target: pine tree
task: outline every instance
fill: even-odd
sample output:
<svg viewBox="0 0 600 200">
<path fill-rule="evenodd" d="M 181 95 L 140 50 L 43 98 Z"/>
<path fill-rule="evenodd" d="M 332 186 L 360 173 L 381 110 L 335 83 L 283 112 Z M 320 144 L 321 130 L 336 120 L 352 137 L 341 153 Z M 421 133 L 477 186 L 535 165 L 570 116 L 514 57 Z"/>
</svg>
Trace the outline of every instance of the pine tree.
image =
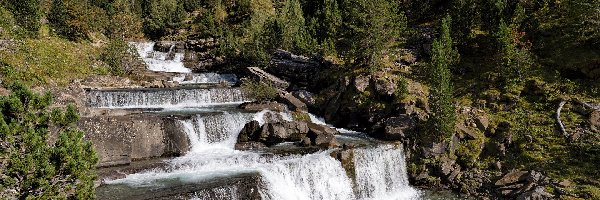
<svg viewBox="0 0 600 200">
<path fill-rule="evenodd" d="M 0 199 L 64 199 L 68 198 L 85 199 L 95 199 L 94 183 L 95 177 L 95 166 L 98 160 L 90 142 L 83 141 L 83 132 L 77 130 L 73 125 L 79 118 L 75 107 L 69 106 L 65 112 L 58 109 L 49 112 L 48 107 L 51 102 L 51 94 L 39 95 L 30 91 L 20 83 L 15 83 L 9 87 L 12 92 L 9 96 L 0 96 Z M 48 144 L 48 138 L 50 127 L 58 132 L 58 140 L 53 144 Z"/>
<path fill-rule="evenodd" d="M 532 64 L 532 60 L 528 48 L 516 43 L 520 41 L 522 35 L 517 32 L 514 23 L 508 25 L 501 19 L 497 34 L 495 34 L 498 45 L 499 55 L 499 65 L 500 69 L 497 70 L 504 79 L 504 87 L 507 88 L 512 86 L 521 81 L 524 74 L 528 72 Z"/>
<path fill-rule="evenodd" d="M 381 0 L 343 0 L 342 7 L 344 29 L 341 37 L 343 38 L 343 45 L 350 48 L 344 53 L 346 58 L 357 67 L 367 67 L 374 69 L 378 66 L 380 58 L 386 48 L 391 46 L 395 43 L 395 39 L 399 38 L 401 32 L 406 25 L 406 21 L 402 13 L 395 13 L 395 1 Z"/>
<path fill-rule="evenodd" d="M 429 131 L 438 142 L 446 138 L 454 132 L 455 121 L 455 109 L 453 105 L 453 90 L 451 82 L 451 76 L 450 67 L 458 61 L 458 52 L 453 46 L 453 42 L 450 33 L 451 18 L 448 16 L 442 20 L 441 35 L 433 41 L 432 56 L 429 72 L 429 79 L 431 86 L 429 101 L 431 109 L 431 114 L 428 123 Z"/>
</svg>

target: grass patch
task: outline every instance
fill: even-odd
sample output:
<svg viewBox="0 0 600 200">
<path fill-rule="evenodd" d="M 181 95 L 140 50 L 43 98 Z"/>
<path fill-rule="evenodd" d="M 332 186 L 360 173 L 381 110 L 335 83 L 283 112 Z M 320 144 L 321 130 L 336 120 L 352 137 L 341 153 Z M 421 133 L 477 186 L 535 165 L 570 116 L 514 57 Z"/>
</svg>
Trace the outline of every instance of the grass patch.
<svg viewBox="0 0 600 200">
<path fill-rule="evenodd" d="M 17 50 L 14 52 L 4 51 L 0 51 L 0 60 L 3 64 L 1 72 L 5 81 L 21 81 L 28 85 L 32 85 L 36 86 L 43 85 L 51 85 L 64 86 L 75 79 L 82 79 L 92 74 L 106 72 L 105 66 L 97 61 L 101 48 L 95 47 L 87 42 L 74 42 L 54 37 L 39 39 L 29 39 L 17 42 Z"/>
</svg>

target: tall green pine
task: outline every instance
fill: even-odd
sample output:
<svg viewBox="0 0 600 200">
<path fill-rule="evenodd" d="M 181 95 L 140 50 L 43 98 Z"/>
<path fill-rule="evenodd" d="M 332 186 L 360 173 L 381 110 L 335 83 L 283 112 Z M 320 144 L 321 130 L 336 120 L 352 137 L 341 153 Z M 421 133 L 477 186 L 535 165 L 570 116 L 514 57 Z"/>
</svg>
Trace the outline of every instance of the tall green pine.
<svg viewBox="0 0 600 200">
<path fill-rule="evenodd" d="M 453 42 L 450 33 L 451 18 L 448 16 L 442 20 L 441 35 L 433 41 L 432 56 L 429 72 L 429 79 L 431 86 L 429 101 L 432 112 L 428 121 L 428 125 L 430 133 L 436 141 L 442 141 L 454 132 L 455 122 L 455 109 L 453 105 L 453 88 L 451 82 L 451 74 L 450 67 L 457 62 L 459 56 L 457 51 L 453 46 Z"/>
</svg>

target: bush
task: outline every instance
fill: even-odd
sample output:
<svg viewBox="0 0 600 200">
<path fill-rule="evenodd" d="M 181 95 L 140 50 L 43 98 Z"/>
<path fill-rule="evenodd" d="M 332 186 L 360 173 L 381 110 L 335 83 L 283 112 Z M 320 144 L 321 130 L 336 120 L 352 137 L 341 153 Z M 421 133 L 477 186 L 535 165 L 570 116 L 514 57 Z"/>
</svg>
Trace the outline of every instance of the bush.
<svg viewBox="0 0 600 200">
<path fill-rule="evenodd" d="M 40 95 L 32 92 L 19 82 L 10 86 L 12 93 L 8 96 L 0 96 L 0 142 L 0 192 L 0 199 L 95 199 L 94 181 L 96 177 L 95 172 L 95 167 L 98 160 L 91 143 L 83 141 L 83 132 L 77 130 L 74 124 L 79 118 L 78 114 L 74 107 L 70 106 L 64 111 L 57 109 L 48 112 L 52 98 L 50 93 Z M 58 132 L 58 140 L 53 144 L 49 144 L 48 140 L 50 127 Z"/>
<path fill-rule="evenodd" d="M 40 11 L 41 4 L 41 0 L 8 0 L 8 7 L 12 12 L 17 23 L 20 27 L 24 29 L 25 36 L 33 37 L 37 37 L 40 26 L 41 10 Z"/>
<path fill-rule="evenodd" d="M 98 7 L 88 4 L 87 1 L 69 0 L 53 0 L 48 17 L 50 25 L 58 35 L 71 40 L 88 39 L 88 35 L 93 32 L 103 32 L 107 23 L 109 21 L 105 11 Z"/>
<path fill-rule="evenodd" d="M 270 101 L 275 99 L 278 95 L 278 90 L 272 85 L 268 83 L 257 81 L 245 79 L 242 84 L 241 87 L 243 92 L 251 98 L 252 98 L 258 101 Z"/>
<path fill-rule="evenodd" d="M 100 59 L 109 66 L 109 70 L 111 74 L 118 76 L 129 74 L 133 69 L 132 63 L 130 63 L 131 59 L 137 57 L 136 52 L 137 51 L 120 38 L 117 38 L 110 41 L 101 54 Z"/>
</svg>

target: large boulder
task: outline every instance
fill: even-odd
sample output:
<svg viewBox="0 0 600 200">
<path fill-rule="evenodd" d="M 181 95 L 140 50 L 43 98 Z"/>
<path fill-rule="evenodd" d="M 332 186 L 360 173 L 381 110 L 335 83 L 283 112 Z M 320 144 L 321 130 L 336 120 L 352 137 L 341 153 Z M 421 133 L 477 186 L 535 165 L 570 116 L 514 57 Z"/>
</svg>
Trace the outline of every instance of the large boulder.
<svg viewBox="0 0 600 200">
<path fill-rule="evenodd" d="M 300 91 L 296 91 L 292 92 L 292 95 L 301 101 L 309 107 L 315 107 L 316 105 L 316 100 L 313 93 L 310 92 L 305 90 L 298 90 Z"/>
<path fill-rule="evenodd" d="M 257 121 L 254 120 L 247 123 L 240 132 L 238 136 L 238 142 L 249 142 L 255 139 L 260 132 L 261 128 L 261 127 L 258 121 Z"/>
<path fill-rule="evenodd" d="M 315 59 L 313 59 L 302 56 L 295 55 L 287 51 L 283 50 L 276 50 L 270 62 L 271 65 L 266 69 L 270 72 L 286 80 L 298 85 L 303 86 L 309 86 L 314 80 L 315 82 L 314 76 L 320 73 L 322 69 L 321 64 Z"/>
<path fill-rule="evenodd" d="M 289 122 L 285 121 L 287 122 L 269 123 L 262 126 L 260 133 L 257 140 L 264 143 L 268 145 L 272 145 L 284 142 L 296 142 L 301 140 L 305 137 L 308 132 L 308 126 L 306 122 Z"/>
<path fill-rule="evenodd" d="M 312 145 L 314 145 L 326 148 L 339 146 L 338 145 L 335 136 L 335 135 L 339 133 L 338 131 L 332 128 L 325 125 L 323 125 L 312 123 L 308 123 L 309 133 L 308 131 L 307 136 L 310 140 Z"/>
<path fill-rule="evenodd" d="M 297 98 L 291 93 L 284 92 L 279 95 L 278 100 L 285 103 L 289 108 L 295 111 L 306 111 L 308 110 L 307 106 L 304 102 Z"/>
</svg>

